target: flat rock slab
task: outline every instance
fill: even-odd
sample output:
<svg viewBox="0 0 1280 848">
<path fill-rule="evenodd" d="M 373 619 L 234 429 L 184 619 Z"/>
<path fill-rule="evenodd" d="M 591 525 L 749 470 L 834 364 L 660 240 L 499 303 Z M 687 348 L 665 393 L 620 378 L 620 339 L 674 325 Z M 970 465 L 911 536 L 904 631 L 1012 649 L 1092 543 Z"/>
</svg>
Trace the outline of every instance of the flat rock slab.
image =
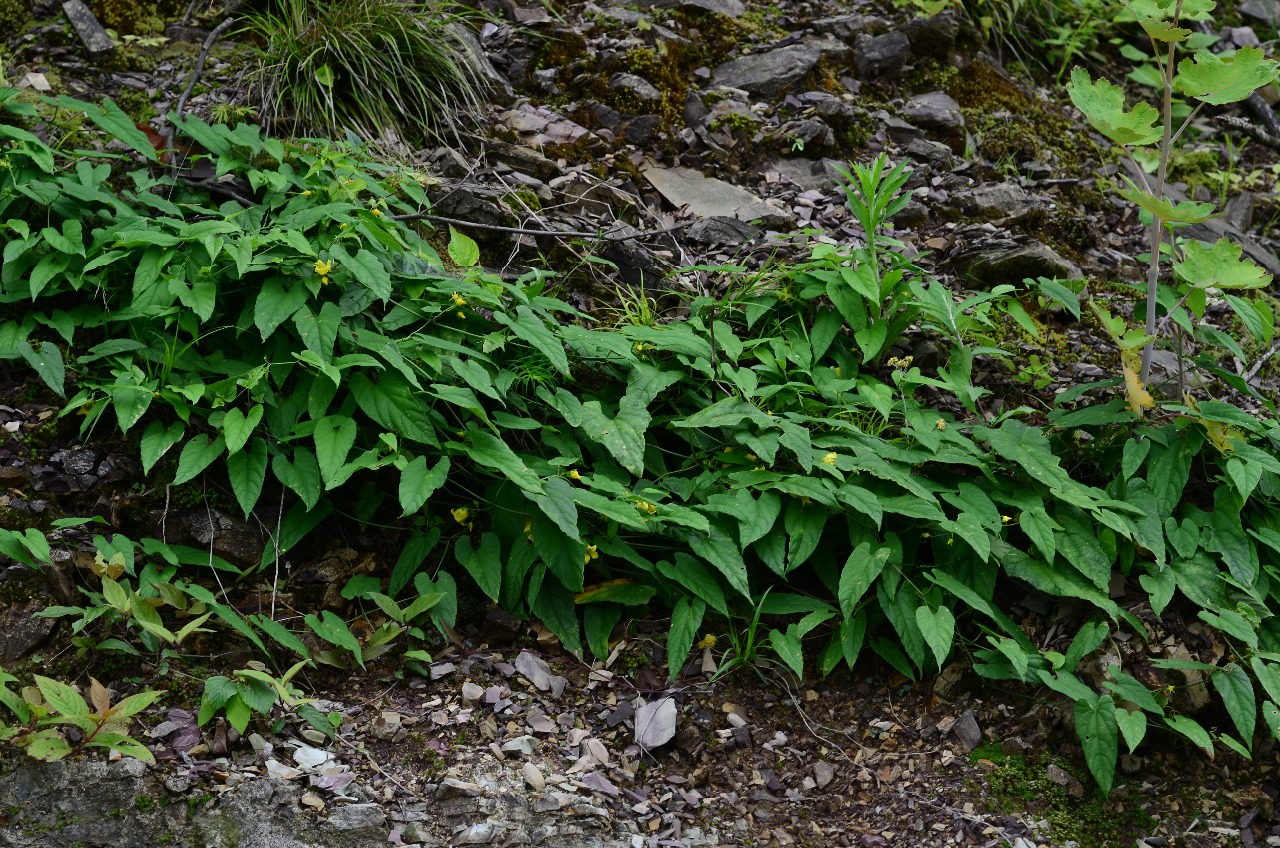
<svg viewBox="0 0 1280 848">
<path fill-rule="evenodd" d="M 673 206 L 686 207 L 691 214 L 700 218 L 726 217 L 749 222 L 759 220 L 763 226 L 773 228 L 789 226 L 795 221 L 793 214 L 769 204 L 750 192 L 715 178 L 708 178 L 692 168 L 666 168 L 650 164 L 642 172 L 651 185 Z"/>
<path fill-rule="evenodd" d="M 90 9 L 80 0 L 68 0 L 62 4 L 63 10 L 75 29 L 91 58 L 115 51 L 115 43 Z"/>
<path fill-rule="evenodd" d="M 639 5 L 659 8 L 670 7 L 692 7 L 734 18 L 740 17 L 746 10 L 745 4 L 740 0 L 654 0 L 650 2 L 643 2 Z"/>
</svg>

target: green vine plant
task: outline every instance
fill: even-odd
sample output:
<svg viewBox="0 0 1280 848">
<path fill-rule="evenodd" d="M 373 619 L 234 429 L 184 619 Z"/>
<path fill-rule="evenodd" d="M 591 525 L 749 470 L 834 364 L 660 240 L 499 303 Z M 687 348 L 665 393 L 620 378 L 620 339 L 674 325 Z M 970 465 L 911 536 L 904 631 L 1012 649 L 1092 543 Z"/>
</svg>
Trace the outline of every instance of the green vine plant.
<svg viewBox="0 0 1280 848">
<path fill-rule="evenodd" d="M 1149 251 L 1143 328 L 1129 328 L 1102 307 L 1094 307 L 1120 351 L 1128 402 L 1135 413 L 1156 405 L 1147 390 L 1155 345 L 1173 331 L 1228 350 L 1244 362 L 1248 359 L 1233 339 L 1200 323 L 1211 298 L 1226 301 L 1256 343 L 1267 347 L 1274 336 L 1275 316 L 1264 300 L 1246 300 L 1231 292 L 1265 287 L 1271 276 L 1242 254 L 1242 248 L 1224 237 L 1211 245 L 1177 236 L 1177 228 L 1206 221 L 1215 214 L 1212 204 L 1194 201 L 1173 202 L 1167 195 L 1168 172 L 1176 144 L 1203 108 L 1242 101 L 1276 78 L 1278 66 L 1256 47 L 1242 47 L 1230 56 L 1217 55 L 1202 47 L 1179 61 L 1180 47 L 1188 43 L 1193 31 L 1181 25 L 1187 17 L 1205 18 L 1216 5 L 1210 0 L 1135 0 L 1126 6 L 1151 41 L 1158 71 L 1159 107 L 1141 102 L 1127 110 L 1123 89 L 1104 79 L 1093 80 L 1083 68 L 1073 70 L 1067 89 L 1072 101 L 1096 130 L 1123 147 L 1132 162 L 1134 148 L 1154 149 L 1158 156 L 1154 179 L 1149 179 L 1134 160 L 1134 171 L 1142 181 L 1141 186 L 1126 176 L 1118 194 L 1138 207 L 1149 221 Z M 1195 102 L 1179 123 L 1175 117 L 1175 92 Z M 1165 284 L 1161 280 L 1162 259 L 1168 256 L 1173 278 Z"/>
</svg>

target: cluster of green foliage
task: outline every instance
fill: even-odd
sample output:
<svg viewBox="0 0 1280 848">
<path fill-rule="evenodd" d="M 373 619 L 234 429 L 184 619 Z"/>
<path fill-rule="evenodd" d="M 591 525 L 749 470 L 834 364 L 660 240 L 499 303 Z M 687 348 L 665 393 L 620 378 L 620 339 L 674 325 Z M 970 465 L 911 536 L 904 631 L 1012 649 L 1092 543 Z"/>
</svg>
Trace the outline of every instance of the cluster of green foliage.
<svg viewBox="0 0 1280 848">
<path fill-rule="evenodd" d="M 158 483 L 223 480 L 246 515 L 286 502 L 258 567 L 267 569 L 333 512 L 342 492 L 360 521 L 403 519 L 410 539 L 389 578 L 355 578 L 343 595 L 380 610 L 384 628 L 361 639 L 332 610 L 306 616 L 298 631 L 266 615 L 242 618 L 178 570 L 213 564 L 207 556 L 144 541 L 147 566 L 135 572 L 133 542 L 99 539 L 105 571 L 85 606 L 48 611 L 130 629 L 152 650 L 176 644 L 216 618 L 264 651 L 362 665 L 402 633 L 424 639 L 417 622 L 453 620 L 459 577 L 514 614 L 537 616 L 571 652 L 606 656 L 616 625 L 652 605 L 671 610 L 669 669 L 674 678 L 710 617 L 752 621 L 727 664 L 746 664 L 767 647 L 794 674 L 854 666 L 866 648 L 910 679 L 941 667 L 959 646 L 971 650 L 980 674 L 1050 687 L 1072 700 L 1088 764 L 1104 791 L 1112 782 L 1120 739 L 1134 749 L 1153 722 L 1212 752 L 1216 741 L 1247 756 L 1259 717 L 1280 736 L 1280 570 L 1280 429 L 1271 400 L 1255 398 L 1262 417 L 1211 394 L 1159 403 L 1147 393 L 1141 350 L 1176 327 L 1207 348 L 1201 364 L 1242 394 L 1250 389 L 1215 362 L 1213 352 L 1246 356 L 1234 339 L 1200 321 L 1212 300 L 1229 303 L 1260 342 L 1275 331 L 1270 311 L 1231 292 L 1267 282 L 1229 243 L 1163 242 L 1169 224 L 1204 213 L 1131 186 L 1124 194 L 1153 216 L 1154 268 L 1168 254 L 1176 278 L 1156 285 L 1145 316 L 1159 332 L 1129 330 L 1115 303 L 1091 305 L 1122 351 L 1119 374 L 1060 393 L 1047 412 L 1022 407 L 988 415 L 973 376 L 978 356 L 1014 363 L 990 332 L 1008 319 L 1035 333 L 1040 318 L 1007 286 L 961 299 L 906 258 L 883 228 L 902 203 L 906 172 L 880 159 L 846 173 L 849 205 L 867 237 L 856 249 L 814 239 L 807 260 L 754 275 L 729 265 L 685 270 L 728 279 L 724 295 L 687 297 L 681 320 L 663 321 L 649 309 L 621 310 L 633 320 L 603 325 L 557 298 L 546 271 L 508 280 L 482 270 L 475 243 L 451 231 L 444 263 L 434 247 L 443 236 L 416 223 L 427 202 L 414 173 L 373 162 L 357 144 L 266 140 L 254 126 L 213 126 L 171 115 L 179 135 L 201 144 L 218 171 L 245 182 L 224 202 L 157 167 L 158 153 L 113 103 L 49 102 L 81 113 L 137 156 L 59 152 L 20 125 L 31 109 L 0 91 L 11 112 L 0 133 L 10 144 L 0 171 L 0 224 L 8 234 L 0 283 L 0 358 L 24 361 L 83 418 L 84 435 L 114 420 Z M 1225 665 L 1158 659 L 1155 666 L 1207 673 L 1235 730 L 1206 728 L 1116 666 L 1095 691 L 1076 672 L 1121 626 L 1146 633 L 1144 622 L 1109 597 L 1117 576 L 1143 588 L 1157 617 L 1178 600 L 1232 645 Z M 1040 650 L 998 604 L 1002 580 L 1097 611 L 1065 653 Z M 223 710 L 238 725 L 298 698 L 285 677 L 254 669 L 208 682 L 201 717 Z M 1155 112 L 1126 112 L 1115 88 L 1076 75 L 1070 92 L 1100 130 L 1120 144 L 1171 143 Z M 1224 102 L 1276 75 L 1272 64 L 1242 55 L 1183 62 L 1173 85 L 1202 102 Z M 913 324 L 946 348 L 936 372 L 888 354 Z M 48 560 L 48 541 L 36 531 L 3 531 L 0 552 L 31 565 Z M 1084 316 L 1076 289 L 1049 279 L 1036 284 L 1039 295 Z M 1178 37 L 1176 11 L 1148 29 L 1173 44 Z M 333 648 L 309 650 L 301 631 Z"/>
<path fill-rule="evenodd" d="M 322 0 L 273 0 L 248 16 L 245 31 L 258 41 L 263 55 L 255 78 L 265 116 L 300 133 L 336 137 L 349 130 L 367 138 L 384 138 L 389 132 L 402 139 L 418 139 L 457 125 L 463 115 L 475 113 L 487 82 L 479 65 L 478 46 L 468 43 L 464 28 L 474 12 L 458 4 L 415 0 L 349 0 L 339 3 Z"/>
</svg>

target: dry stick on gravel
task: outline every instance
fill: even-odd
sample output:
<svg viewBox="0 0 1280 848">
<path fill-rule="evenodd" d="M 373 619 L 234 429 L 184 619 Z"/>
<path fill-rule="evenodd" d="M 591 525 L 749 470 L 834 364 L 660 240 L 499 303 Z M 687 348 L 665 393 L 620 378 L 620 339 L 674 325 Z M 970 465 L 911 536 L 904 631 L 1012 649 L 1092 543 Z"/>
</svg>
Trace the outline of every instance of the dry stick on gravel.
<svg viewBox="0 0 1280 848">
<path fill-rule="evenodd" d="M 217 41 L 235 22 L 234 17 L 229 17 L 212 30 L 207 36 L 197 57 L 192 74 L 186 88 L 180 96 L 175 107 L 174 112 L 178 120 L 182 119 L 186 105 L 202 75 L 204 64 L 212 48 Z M 173 149 L 176 127 L 171 122 L 164 133 L 166 147 Z M 179 157 L 175 152 L 171 164 L 173 175 L 177 178 L 179 167 Z"/>
<path fill-rule="evenodd" d="M 589 238 L 613 241 L 626 241 L 672 233 L 690 226 L 692 222 L 684 222 L 665 229 L 642 231 L 631 233 L 614 233 L 598 230 L 593 232 L 579 231 L 563 231 L 512 227 L 474 222 L 423 212 L 393 216 L 389 216 L 389 220 L 401 221 L 426 219 L 435 222 L 489 231 L 520 235 L 547 236 L 566 238 Z"/>
<path fill-rule="evenodd" d="M 1280 150 L 1280 135 L 1274 135 L 1266 130 L 1242 118 L 1231 116 L 1219 116 L 1217 119 L 1219 123 L 1236 130 L 1263 145 L 1274 150 Z"/>
</svg>

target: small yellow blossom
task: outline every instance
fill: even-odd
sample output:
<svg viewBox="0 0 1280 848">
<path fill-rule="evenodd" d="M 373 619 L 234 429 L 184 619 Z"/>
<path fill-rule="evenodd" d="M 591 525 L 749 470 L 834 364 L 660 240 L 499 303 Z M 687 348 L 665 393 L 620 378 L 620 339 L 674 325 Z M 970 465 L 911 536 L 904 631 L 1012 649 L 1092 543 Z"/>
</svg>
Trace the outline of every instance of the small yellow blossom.
<svg viewBox="0 0 1280 848">
<path fill-rule="evenodd" d="M 823 457 L 822 462 L 829 465 L 834 465 L 839 455 L 835 452 L 829 452 Z"/>
<path fill-rule="evenodd" d="M 913 361 L 913 357 L 909 356 L 902 358 L 892 357 L 885 363 L 891 367 L 903 369 L 909 368 Z"/>
<path fill-rule="evenodd" d="M 599 558 L 598 550 L 596 545 L 587 545 L 584 555 L 584 565 L 589 563 L 593 560 Z"/>
<path fill-rule="evenodd" d="M 638 352 L 642 352 L 646 349 L 644 344 L 639 344 L 639 343 L 635 346 L 635 350 Z"/>
<path fill-rule="evenodd" d="M 1001 515 L 1001 519 L 1002 523 L 1008 523 L 1012 521 L 1012 517 L 1008 515 Z"/>
<path fill-rule="evenodd" d="M 339 228 L 340 230 L 344 230 L 348 227 L 347 223 L 344 222 L 339 224 Z"/>
<path fill-rule="evenodd" d="M 371 213 L 375 216 L 381 216 L 382 214 L 381 210 L 374 208 Z"/>
<path fill-rule="evenodd" d="M 714 648 L 717 642 L 715 635 L 708 633 L 700 640 L 696 647 L 700 649 Z"/>
<path fill-rule="evenodd" d="M 946 421 L 940 418 L 936 422 L 935 427 L 938 431 L 942 431 L 946 429 L 947 425 Z"/>
<path fill-rule="evenodd" d="M 302 196 L 307 197 L 311 196 L 313 191 L 309 190 L 305 190 L 301 192 Z"/>
<path fill-rule="evenodd" d="M 330 278 L 327 276 L 323 276 L 322 275 L 321 280 L 322 285 L 326 285 L 330 283 Z"/>
<path fill-rule="evenodd" d="M 464 506 L 451 510 L 451 513 L 457 523 L 465 525 L 468 521 L 470 514 L 469 508 Z"/>
<path fill-rule="evenodd" d="M 467 300 L 456 291 L 451 294 L 451 299 L 454 305 L 460 307 L 466 305 Z"/>
<path fill-rule="evenodd" d="M 635 504 L 636 508 L 651 515 L 656 514 L 657 508 L 655 504 L 645 501 L 640 501 Z"/>
<path fill-rule="evenodd" d="M 731 446 L 725 446 L 723 450 L 724 453 L 732 453 L 733 451 L 733 447 Z"/>
<path fill-rule="evenodd" d="M 314 265 L 314 270 L 316 274 L 323 276 L 330 274 L 333 268 L 332 263 L 322 260 L 317 260 Z"/>
<path fill-rule="evenodd" d="M 574 480 L 580 480 L 581 476 L 579 472 L 575 469 L 574 469 L 569 472 L 568 476 Z"/>
<path fill-rule="evenodd" d="M 461 319 L 465 319 L 465 313 L 460 310 L 456 312 L 456 316 Z"/>
<path fill-rule="evenodd" d="M 754 468 L 755 471 L 765 471 L 766 467 L 763 465 L 759 465 Z"/>
</svg>

